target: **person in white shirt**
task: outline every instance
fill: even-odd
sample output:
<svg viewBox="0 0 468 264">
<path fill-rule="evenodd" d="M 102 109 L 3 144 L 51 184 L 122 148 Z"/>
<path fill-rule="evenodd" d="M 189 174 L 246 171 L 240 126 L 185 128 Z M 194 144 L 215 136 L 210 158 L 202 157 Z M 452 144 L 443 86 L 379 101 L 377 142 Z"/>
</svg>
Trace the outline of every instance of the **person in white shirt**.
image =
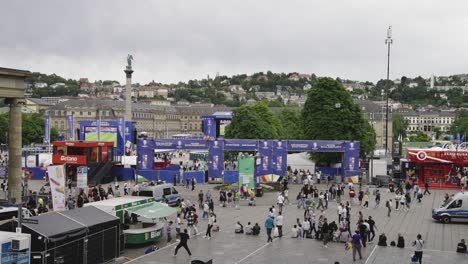
<svg viewBox="0 0 468 264">
<path fill-rule="evenodd" d="M 415 249 L 415 258 L 416 256 L 420 264 L 421 262 L 422 264 L 422 260 L 423 252 L 424 242 L 422 239 L 422 237 L 420 233 L 419 235 L 418 233 L 417 238 L 412 244 Z"/>
<path fill-rule="evenodd" d="M 284 197 L 282 194 L 281 192 L 277 198 L 277 202 L 280 214 L 282 211 L 283 207 L 285 198 Z"/>
<path fill-rule="evenodd" d="M 405 195 L 401 195 L 400 202 L 401 210 L 403 210 L 407 211 L 408 209 L 408 207 L 406 205 L 406 199 Z"/>
<path fill-rule="evenodd" d="M 292 229 L 291 230 L 291 238 L 298 238 L 298 230 L 297 225 L 294 225 Z"/>
<path fill-rule="evenodd" d="M 278 237 L 282 237 L 282 233 L 283 221 L 283 216 L 281 210 L 278 214 L 277 218 L 276 219 L 276 226 L 278 229 L 278 235 L 279 233 Z"/>
<path fill-rule="evenodd" d="M 245 234 L 248 235 L 252 235 L 253 230 L 251 229 L 253 228 L 250 221 L 249 223 L 248 221 L 248 223 L 245 228 Z"/>
<path fill-rule="evenodd" d="M 343 207 L 341 202 L 338 206 L 337 210 L 338 218 L 338 222 L 342 222 L 341 221 L 343 214 Z"/>
</svg>

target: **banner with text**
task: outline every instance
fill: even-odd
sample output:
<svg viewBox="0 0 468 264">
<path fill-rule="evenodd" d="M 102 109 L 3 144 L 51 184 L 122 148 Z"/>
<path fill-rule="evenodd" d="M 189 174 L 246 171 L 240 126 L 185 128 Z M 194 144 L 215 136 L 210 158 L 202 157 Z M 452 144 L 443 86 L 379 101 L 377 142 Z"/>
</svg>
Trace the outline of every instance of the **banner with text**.
<svg viewBox="0 0 468 264">
<path fill-rule="evenodd" d="M 231 139 L 228 139 L 224 140 L 224 150 L 228 151 L 229 150 L 248 151 L 254 151 L 258 149 L 258 141 L 256 140 L 241 140 Z"/>
<path fill-rule="evenodd" d="M 274 142 L 270 141 L 263 140 L 259 142 L 259 155 L 261 159 L 260 165 L 258 166 L 257 167 L 256 175 L 259 176 L 272 174 L 271 166 L 272 156 L 272 143 Z"/>
<path fill-rule="evenodd" d="M 344 150 L 343 141 L 321 141 L 299 140 L 289 140 L 287 143 L 287 151 L 296 151 L 300 152 L 304 151 L 321 152 L 344 152 Z"/>
<path fill-rule="evenodd" d="M 77 188 L 80 189 L 84 190 L 86 188 L 88 181 L 88 170 L 87 166 L 79 166 L 81 167 L 77 167 Z"/>
<path fill-rule="evenodd" d="M 154 148 L 157 149 L 177 150 L 181 149 L 186 150 L 207 150 L 208 148 L 208 141 L 204 140 L 194 139 L 158 139 L 154 140 Z"/>
<path fill-rule="evenodd" d="M 239 192 L 242 185 L 244 185 L 247 187 L 247 190 L 252 190 L 255 186 L 255 176 L 254 178 L 255 158 L 253 157 L 241 157 L 239 161 Z"/>
<path fill-rule="evenodd" d="M 344 176 L 348 178 L 348 181 L 356 182 L 358 180 L 359 172 L 359 156 L 360 142 L 355 141 L 357 142 L 345 142 L 346 151 L 344 157 L 343 165 L 344 169 Z"/>
<path fill-rule="evenodd" d="M 65 174 L 65 165 L 57 165 L 55 166 L 51 166 L 47 167 L 47 171 L 49 179 L 52 198 L 53 210 L 58 211 L 65 210 Z"/>
<path fill-rule="evenodd" d="M 68 115 L 67 117 L 69 132 L 69 139 L 71 140 L 75 140 L 75 136 L 74 119 L 74 115 Z"/>
<path fill-rule="evenodd" d="M 213 140 L 215 141 L 210 141 L 209 150 L 208 173 L 210 178 L 220 178 L 222 177 L 223 165 L 224 161 L 223 160 L 223 149 L 221 145 L 223 141 Z"/>
<path fill-rule="evenodd" d="M 154 166 L 154 141 L 150 139 L 139 139 L 138 142 L 138 169 L 141 170 L 146 170 L 150 169 L 152 170 Z"/>
<path fill-rule="evenodd" d="M 45 119 L 45 125 L 44 134 L 43 143 L 46 144 L 50 144 L 50 115 L 48 115 Z"/>
<path fill-rule="evenodd" d="M 285 143 L 281 141 L 274 141 L 273 144 L 273 151 L 272 168 L 272 173 L 280 176 L 284 176 L 286 175 L 287 163 L 287 153 Z"/>
</svg>

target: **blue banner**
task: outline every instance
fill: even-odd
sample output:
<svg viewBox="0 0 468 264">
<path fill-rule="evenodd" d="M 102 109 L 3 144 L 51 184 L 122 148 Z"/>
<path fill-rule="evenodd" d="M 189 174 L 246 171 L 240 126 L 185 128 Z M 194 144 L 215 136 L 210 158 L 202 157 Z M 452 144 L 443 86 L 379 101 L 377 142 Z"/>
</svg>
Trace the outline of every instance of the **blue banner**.
<svg viewBox="0 0 468 264">
<path fill-rule="evenodd" d="M 260 164 L 258 164 L 257 169 L 256 176 L 259 176 L 272 174 L 272 165 L 271 167 L 272 159 L 272 152 L 273 148 L 272 147 L 273 143 L 274 142 L 270 141 L 263 140 L 259 142 L 259 148 Z"/>
<path fill-rule="evenodd" d="M 75 140 L 75 135 L 74 120 L 74 116 L 72 115 L 68 115 L 67 117 L 69 132 L 69 140 Z"/>
<path fill-rule="evenodd" d="M 343 166 L 345 170 L 345 177 L 356 176 L 360 175 L 359 174 L 359 154 L 360 142 L 355 141 L 357 142 L 345 142 L 346 147 L 346 151 L 344 157 Z"/>
<path fill-rule="evenodd" d="M 460 133 L 457 133 L 457 144 L 460 144 L 461 142 L 461 137 Z"/>
<path fill-rule="evenodd" d="M 454 135 L 452 134 L 450 134 L 449 137 L 450 142 L 453 143 L 454 143 Z"/>
<path fill-rule="evenodd" d="M 121 142 L 125 142 L 125 124 L 124 117 L 118 117 L 117 121 L 118 129 L 118 135 L 121 140 Z M 125 153 L 125 148 L 124 144 L 121 144 L 121 149 L 122 153 Z"/>
<path fill-rule="evenodd" d="M 287 156 L 286 145 L 284 142 L 280 141 L 274 141 L 273 144 L 273 152 L 272 167 L 272 173 L 280 176 L 285 176 L 287 167 Z"/>
<path fill-rule="evenodd" d="M 192 150 L 207 150 L 208 148 L 208 143 L 206 140 L 188 139 L 184 139 L 186 140 L 182 140 L 182 147 L 183 149 Z"/>
<path fill-rule="evenodd" d="M 208 141 L 204 140 L 194 139 L 155 139 L 154 142 L 155 149 L 166 149 L 171 150 L 175 149 L 194 150 L 207 150 L 208 148 Z"/>
<path fill-rule="evenodd" d="M 50 116 L 48 115 L 45 119 L 44 134 L 43 143 L 46 144 L 50 144 Z"/>
<path fill-rule="evenodd" d="M 225 140 L 224 141 L 224 150 L 230 150 L 249 151 L 254 151 L 258 149 L 258 141 L 256 140 L 241 140 L 231 139 L 227 139 Z"/>
<path fill-rule="evenodd" d="M 344 150 L 343 141 L 321 141 L 299 140 L 289 140 L 287 143 L 287 151 L 296 151 L 300 152 L 302 151 L 325 152 L 344 152 Z"/>
<path fill-rule="evenodd" d="M 138 169 L 140 170 L 144 170 L 153 169 L 154 165 L 154 145 L 153 140 L 149 139 L 139 139 L 138 142 Z"/>
<path fill-rule="evenodd" d="M 224 161 L 223 158 L 223 154 L 222 141 L 214 140 L 215 141 L 210 141 L 209 147 L 209 151 L 208 172 L 208 177 L 213 178 L 220 178 L 222 177 L 223 165 Z"/>
<path fill-rule="evenodd" d="M 214 117 L 210 117 L 204 116 L 203 118 L 202 116 L 203 122 L 203 130 L 205 138 L 212 140 L 216 138 L 216 121 L 215 121 Z"/>
<path fill-rule="evenodd" d="M 101 117 L 99 113 L 99 116 L 97 120 L 96 121 L 96 129 L 98 141 L 100 141 L 101 133 Z"/>
</svg>

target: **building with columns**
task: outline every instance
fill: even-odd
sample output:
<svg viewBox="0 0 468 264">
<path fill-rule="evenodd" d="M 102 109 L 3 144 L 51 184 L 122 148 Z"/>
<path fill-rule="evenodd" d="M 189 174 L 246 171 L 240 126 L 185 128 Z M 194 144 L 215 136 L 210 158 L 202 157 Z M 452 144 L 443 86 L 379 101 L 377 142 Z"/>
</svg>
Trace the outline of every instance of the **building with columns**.
<svg viewBox="0 0 468 264">
<path fill-rule="evenodd" d="M 202 122 L 201 115 L 205 115 L 220 111 L 230 111 L 230 109 L 224 106 L 199 106 L 195 105 L 179 106 L 169 106 L 153 105 L 145 103 L 132 103 L 132 121 L 134 121 L 138 132 L 147 132 L 148 137 L 155 138 L 167 138 L 177 134 L 190 134 L 193 136 L 202 136 Z M 116 121 L 118 116 L 125 116 L 125 102 L 113 100 L 81 99 L 73 99 L 50 107 L 44 114 L 50 115 L 51 127 L 56 128 L 59 134 L 64 134 L 66 140 L 69 140 L 67 119 L 67 115 L 74 115 L 75 122 L 74 127 L 79 129 L 79 121 L 92 120 L 96 120 L 100 114 L 102 121 Z"/>
</svg>

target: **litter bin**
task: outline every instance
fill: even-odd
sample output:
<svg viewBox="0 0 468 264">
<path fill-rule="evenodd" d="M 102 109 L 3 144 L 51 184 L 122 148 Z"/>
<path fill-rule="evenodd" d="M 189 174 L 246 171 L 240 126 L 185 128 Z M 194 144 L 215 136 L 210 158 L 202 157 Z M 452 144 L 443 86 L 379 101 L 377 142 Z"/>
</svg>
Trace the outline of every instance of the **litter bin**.
<svg viewBox="0 0 468 264">
<path fill-rule="evenodd" d="M 255 193 L 256 197 L 261 197 L 263 196 L 263 192 L 262 187 L 256 187 L 255 189 Z"/>
</svg>

